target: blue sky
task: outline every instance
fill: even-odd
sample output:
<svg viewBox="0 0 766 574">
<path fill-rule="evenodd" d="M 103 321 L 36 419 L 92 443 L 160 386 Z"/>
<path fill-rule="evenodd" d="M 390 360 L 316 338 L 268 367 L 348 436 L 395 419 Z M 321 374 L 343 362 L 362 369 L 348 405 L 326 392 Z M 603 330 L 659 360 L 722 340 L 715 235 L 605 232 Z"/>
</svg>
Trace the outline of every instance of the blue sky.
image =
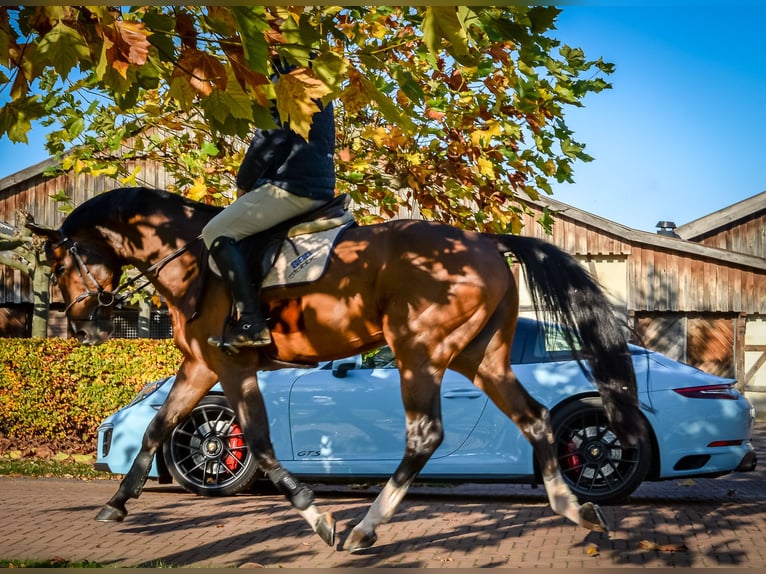
<svg viewBox="0 0 766 574">
<path fill-rule="evenodd" d="M 555 185 L 553 198 L 636 229 L 655 231 L 658 220 L 670 220 L 681 225 L 766 190 L 766 158 L 764 154 L 766 135 L 766 51 L 763 42 L 766 19 L 766 2 L 678 2 L 669 7 L 661 2 L 621 7 L 612 2 L 607 5 L 563 6 L 554 36 L 563 42 L 583 48 L 589 58 L 603 57 L 617 66 L 610 79 L 614 89 L 588 96 L 583 109 L 571 109 L 566 120 L 595 161 L 576 166 L 575 184 Z"/>
<path fill-rule="evenodd" d="M 636 229 L 654 232 L 657 221 L 668 219 L 683 224 L 766 190 L 766 160 L 763 149 L 766 138 L 766 51 L 763 42 L 766 19 L 766 0 L 742 0 L 726 3 L 701 0 L 676 0 L 672 2 L 587 2 L 583 5 L 564 4 L 553 35 L 564 43 L 582 48 L 590 59 L 601 57 L 617 66 L 610 79 L 613 89 L 586 97 L 584 108 L 567 110 L 566 120 L 595 162 L 576 165 L 575 184 L 555 184 L 553 198 Z M 5 138 L 0 139 L 0 179 L 46 158 L 42 133 L 31 134 L 29 146 L 13 145 Z"/>
</svg>

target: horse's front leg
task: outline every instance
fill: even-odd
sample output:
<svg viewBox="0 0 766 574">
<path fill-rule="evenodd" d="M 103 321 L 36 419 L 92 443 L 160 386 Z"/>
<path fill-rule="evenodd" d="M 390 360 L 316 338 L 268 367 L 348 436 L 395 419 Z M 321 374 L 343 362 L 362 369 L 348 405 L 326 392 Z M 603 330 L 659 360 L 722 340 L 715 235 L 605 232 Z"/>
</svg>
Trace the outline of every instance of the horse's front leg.
<svg viewBox="0 0 766 574">
<path fill-rule="evenodd" d="M 326 544 L 333 547 L 335 540 L 335 520 L 330 512 L 321 513 L 314 502 L 314 493 L 309 487 L 303 484 L 284 468 L 276 457 L 271 440 L 267 414 L 263 398 L 258 387 L 257 378 L 252 368 L 243 369 L 228 368 L 221 374 L 221 380 L 227 400 L 232 405 L 243 428 L 248 446 L 259 467 L 277 488 L 288 500 Z"/>
<path fill-rule="evenodd" d="M 177 424 L 186 417 L 207 392 L 216 382 L 217 378 L 213 372 L 201 365 L 191 365 L 184 362 L 179 370 L 176 379 L 167 399 L 147 428 L 143 437 L 141 447 L 130 469 L 121 482 L 116 493 L 102 508 L 96 517 L 97 522 L 121 522 L 127 514 L 126 503 L 129 498 L 138 498 L 144 488 L 151 466 L 153 458 L 161 445 L 168 437 Z"/>
<path fill-rule="evenodd" d="M 406 416 L 406 443 L 404 456 L 396 470 L 377 497 L 361 522 L 354 527 L 345 545 L 350 552 L 355 552 L 372 546 L 377 541 L 376 528 L 390 520 L 416 477 L 442 442 L 444 436 L 441 412 L 439 388 L 440 380 L 433 380 L 428 374 L 418 377 L 412 374 L 412 370 L 406 369 L 400 365 L 400 373 L 411 373 L 407 376 L 402 375 L 402 393 Z"/>
</svg>

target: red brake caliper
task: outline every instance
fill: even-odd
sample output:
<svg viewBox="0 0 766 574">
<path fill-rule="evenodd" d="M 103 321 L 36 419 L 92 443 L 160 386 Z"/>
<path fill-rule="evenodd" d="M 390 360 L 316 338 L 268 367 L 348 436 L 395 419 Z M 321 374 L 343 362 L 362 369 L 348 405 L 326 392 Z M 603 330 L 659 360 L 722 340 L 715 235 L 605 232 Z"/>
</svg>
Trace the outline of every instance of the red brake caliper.
<svg viewBox="0 0 766 574">
<path fill-rule="evenodd" d="M 234 471 L 239 467 L 239 464 L 244 457 L 245 451 L 245 444 L 243 438 L 242 428 L 237 424 L 233 423 L 230 429 L 230 433 L 228 441 L 229 452 L 223 460 L 224 464 L 229 470 Z"/>
<path fill-rule="evenodd" d="M 566 446 L 566 453 L 564 459 L 566 466 L 563 470 L 565 473 L 570 471 L 575 468 L 580 464 L 580 458 L 577 452 L 577 448 L 574 442 L 570 440 Z"/>
</svg>

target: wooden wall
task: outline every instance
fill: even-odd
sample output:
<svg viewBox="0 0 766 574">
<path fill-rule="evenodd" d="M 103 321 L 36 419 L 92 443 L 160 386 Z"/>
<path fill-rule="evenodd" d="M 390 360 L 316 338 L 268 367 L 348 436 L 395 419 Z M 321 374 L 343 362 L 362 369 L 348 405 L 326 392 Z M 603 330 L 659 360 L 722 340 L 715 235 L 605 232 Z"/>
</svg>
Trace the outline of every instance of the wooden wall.
<svg viewBox="0 0 766 574">
<path fill-rule="evenodd" d="M 694 241 L 704 245 L 741 253 L 745 253 L 766 258 L 766 208 L 744 220 L 738 221 L 736 225 L 723 227 L 694 239 Z"/>
<path fill-rule="evenodd" d="M 603 256 L 627 256 L 627 309 L 636 312 L 718 312 L 756 314 L 766 314 L 766 270 L 739 265 L 726 258 L 712 259 L 664 247 L 657 247 L 659 243 L 672 245 L 676 241 L 662 241 L 651 234 L 621 228 L 644 237 L 644 241 L 629 240 L 618 234 L 621 226 L 614 226 L 615 233 L 580 221 L 563 212 L 557 215 L 552 235 L 547 235 L 536 220 L 541 212 L 533 208 L 533 213 L 525 216 L 525 227 L 523 233 L 546 239 L 579 258 Z"/>
</svg>

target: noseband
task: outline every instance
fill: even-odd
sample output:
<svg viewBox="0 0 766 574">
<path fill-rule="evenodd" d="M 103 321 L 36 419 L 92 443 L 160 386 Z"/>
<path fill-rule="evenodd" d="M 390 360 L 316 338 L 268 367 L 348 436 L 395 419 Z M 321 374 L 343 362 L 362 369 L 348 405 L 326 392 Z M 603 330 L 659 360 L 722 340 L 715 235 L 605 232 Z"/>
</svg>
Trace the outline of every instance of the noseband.
<svg viewBox="0 0 766 574">
<path fill-rule="evenodd" d="M 67 250 L 77 266 L 78 272 L 87 290 L 74 298 L 67 306 L 64 311 L 65 315 L 71 320 L 84 321 L 95 321 L 99 309 L 119 306 L 134 294 L 151 283 L 145 274 L 160 270 L 163 266 L 188 250 L 189 244 L 178 249 L 149 267 L 142 272 L 114 290 L 106 290 L 97 281 L 82 258 L 79 254 L 77 243 L 68 238 L 65 238 L 54 246 L 57 247 L 69 243 Z M 74 318 L 69 316 L 69 312 L 73 306 L 91 297 L 96 297 L 97 305 L 88 317 L 82 318 Z M 145 282 L 138 286 L 133 285 L 143 277 Z M 93 285 L 94 289 L 90 289 L 89 285 Z M 198 236 L 194 241 L 202 237 Z"/>
</svg>

